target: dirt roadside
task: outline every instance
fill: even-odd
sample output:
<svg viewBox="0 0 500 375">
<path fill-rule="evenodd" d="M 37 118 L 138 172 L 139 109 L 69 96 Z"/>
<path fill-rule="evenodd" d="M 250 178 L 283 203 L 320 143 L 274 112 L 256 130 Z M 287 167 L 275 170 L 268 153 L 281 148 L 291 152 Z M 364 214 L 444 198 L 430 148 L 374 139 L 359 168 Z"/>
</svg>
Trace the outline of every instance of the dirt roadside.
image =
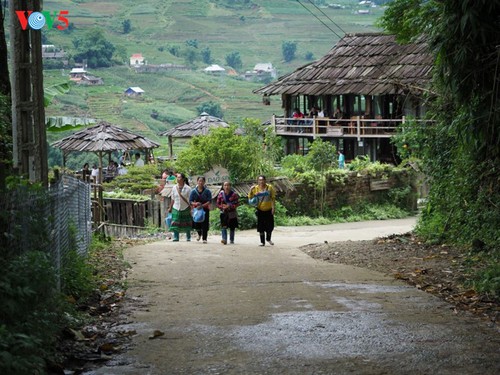
<svg viewBox="0 0 500 375">
<path fill-rule="evenodd" d="M 129 286 L 123 312 L 127 322 L 113 328 L 119 332 L 132 332 L 128 350 L 108 361 L 105 366 L 85 374 L 412 374 L 416 373 L 463 374 L 494 374 L 500 372 L 500 345 L 498 331 L 468 314 L 455 314 L 451 305 L 425 292 L 379 272 L 315 259 L 303 251 L 327 242 L 340 252 L 340 244 L 350 240 L 364 241 L 394 233 L 405 233 L 413 226 L 414 220 L 397 221 L 356 223 L 317 227 L 277 228 L 274 235 L 275 246 L 258 247 L 258 238 L 254 231 L 238 232 L 234 246 L 220 244 L 218 236 L 209 237 L 209 244 L 182 241 L 178 243 L 163 241 L 136 246 L 126 250 L 125 255 L 132 268 L 128 276 Z"/>
<path fill-rule="evenodd" d="M 394 235 L 367 241 L 349 241 L 304 245 L 300 249 L 313 258 L 335 263 L 340 263 L 364 268 L 377 271 L 406 283 L 419 289 L 435 295 L 449 303 L 455 314 L 471 313 L 483 320 L 493 328 L 499 330 L 500 306 L 493 298 L 485 293 L 479 293 L 472 289 L 467 282 L 483 264 L 479 262 L 472 264 L 462 250 L 453 246 L 439 245 L 429 245 L 421 242 L 409 232 L 403 235 Z"/>
</svg>

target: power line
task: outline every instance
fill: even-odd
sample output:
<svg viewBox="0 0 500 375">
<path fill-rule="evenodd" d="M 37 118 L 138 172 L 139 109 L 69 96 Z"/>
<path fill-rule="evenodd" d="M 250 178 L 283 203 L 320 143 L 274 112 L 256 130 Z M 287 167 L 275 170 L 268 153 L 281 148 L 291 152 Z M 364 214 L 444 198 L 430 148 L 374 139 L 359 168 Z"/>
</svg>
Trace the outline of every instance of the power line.
<svg viewBox="0 0 500 375">
<path fill-rule="evenodd" d="M 311 4 L 325 16 L 329 20 L 345 34 L 347 34 L 348 33 L 344 30 L 335 22 L 320 8 L 311 0 L 309 0 L 310 5 Z"/>
<path fill-rule="evenodd" d="M 320 22 L 326 27 L 334 34 L 340 39 L 342 39 L 342 37 L 333 30 L 330 26 L 325 23 L 309 9 L 299 0 L 297 0 L 298 3 L 312 15 Z"/>
<path fill-rule="evenodd" d="M 308 8 L 299 0 L 297 0 L 298 3 L 319 21 L 341 40 L 343 38 L 338 34 L 328 25 L 324 22 L 315 14 Z M 335 22 L 322 10 L 311 0 L 307 0 L 311 4 L 326 17 L 338 28 L 346 35 L 343 36 L 347 36 L 347 32 Z M 373 68 L 377 71 L 384 73 L 382 68 L 377 61 L 373 60 L 371 56 L 365 56 L 365 61 L 371 63 Z M 385 78 L 375 78 L 375 81 L 385 82 L 389 81 L 387 77 Z M 349 42 L 345 41 L 347 47 L 351 47 Z"/>
</svg>

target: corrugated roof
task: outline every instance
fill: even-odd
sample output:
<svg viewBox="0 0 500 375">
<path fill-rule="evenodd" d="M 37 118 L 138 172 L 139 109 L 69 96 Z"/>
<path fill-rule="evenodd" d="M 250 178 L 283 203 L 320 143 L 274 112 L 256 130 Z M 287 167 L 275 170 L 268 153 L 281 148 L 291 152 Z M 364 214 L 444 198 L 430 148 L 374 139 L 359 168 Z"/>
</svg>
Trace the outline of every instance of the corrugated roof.
<svg viewBox="0 0 500 375">
<path fill-rule="evenodd" d="M 401 45 L 396 42 L 394 36 L 378 33 L 369 33 L 365 34 L 346 34 L 328 54 L 316 61 L 301 67 L 291 73 L 281 77 L 277 81 L 253 91 L 267 96 L 283 94 L 296 95 L 332 95 L 351 94 L 374 95 L 392 94 L 403 88 L 411 92 L 416 93 L 426 88 L 431 78 L 433 62 L 433 58 L 427 49 L 427 44 L 423 41 L 405 45 Z"/>
<path fill-rule="evenodd" d="M 105 151 L 152 149 L 161 145 L 140 135 L 133 133 L 128 130 L 115 126 L 105 121 L 102 121 L 95 125 L 75 133 L 54 143 L 51 145 L 64 151 L 73 151 L 92 152 Z"/>
</svg>

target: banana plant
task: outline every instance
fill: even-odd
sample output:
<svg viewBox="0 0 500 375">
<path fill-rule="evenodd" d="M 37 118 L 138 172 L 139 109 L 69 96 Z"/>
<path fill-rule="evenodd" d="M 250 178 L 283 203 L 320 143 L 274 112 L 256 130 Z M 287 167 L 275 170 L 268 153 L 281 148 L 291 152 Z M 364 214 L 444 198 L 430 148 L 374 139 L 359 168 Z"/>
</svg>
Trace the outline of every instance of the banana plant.
<svg viewBox="0 0 500 375">
<path fill-rule="evenodd" d="M 47 116 L 46 121 L 47 131 L 54 132 L 66 131 L 71 129 L 75 130 L 81 127 L 93 124 L 97 122 L 95 119 L 87 118 L 63 116 Z M 67 93 L 70 89 L 70 83 L 62 83 L 60 84 L 54 85 L 44 88 L 44 106 L 47 107 L 51 104 L 54 98 L 58 95 Z"/>
</svg>

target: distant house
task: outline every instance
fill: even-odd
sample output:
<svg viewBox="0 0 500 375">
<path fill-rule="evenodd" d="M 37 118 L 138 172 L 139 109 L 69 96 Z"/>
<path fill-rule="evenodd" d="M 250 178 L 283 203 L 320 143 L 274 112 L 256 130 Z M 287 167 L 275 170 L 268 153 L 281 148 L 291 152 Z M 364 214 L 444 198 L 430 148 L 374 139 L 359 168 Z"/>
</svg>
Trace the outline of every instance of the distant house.
<svg viewBox="0 0 500 375">
<path fill-rule="evenodd" d="M 139 87 L 130 87 L 125 90 L 124 94 L 128 96 L 142 96 L 142 95 L 145 91 L 143 90 Z"/>
<path fill-rule="evenodd" d="M 252 71 L 249 71 L 245 72 L 245 79 L 250 80 L 263 80 L 268 78 L 272 78 L 273 79 L 277 77 L 277 72 L 275 68 L 273 67 L 272 63 L 260 63 L 256 64 Z"/>
<path fill-rule="evenodd" d="M 84 74 L 81 79 L 79 81 L 75 82 L 80 85 L 103 85 L 103 79 L 99 77 L 97 77 L 90 75 Z"/>
<path fill-rule="evenodd" d="M 73 81 L 77 82 L 80 81 L 87 72 L 84 68 L 74 68 L 70 71 L 69 76 L 70 74 L 70 80 Z"/>
<path fill-rule="evenodd" d="M 62 59 L 66 57 L 66 53 L 60 48 L 58 48 L 54 45 L 42 45 L 42 58 L 47 59 Z"/>
<path fill-rule="evenodd" d="M 226 70 L 222 67 L 216 64 L 213 64 L 204 69 L 204 72 L 208 74 L 218 75 L 225 74 Z"/>
<path fill-rule="evenodd" d="M 273 66 L 272 63 L 260 63 L 256 64 L 253 70 L 253 71 L 259 75 L 260 74 L 267 74 L 271 75 L 272 78 L 276 78 L 277 74 L 276 70 Z"/>
<path fill-rule="evenodd" d="M 130 58 L 130 66 L 138 66 L 145 65 L 145 60 L 141 53 L 135 53 L 137 54 L 133 54 Z"/>
</svg>

